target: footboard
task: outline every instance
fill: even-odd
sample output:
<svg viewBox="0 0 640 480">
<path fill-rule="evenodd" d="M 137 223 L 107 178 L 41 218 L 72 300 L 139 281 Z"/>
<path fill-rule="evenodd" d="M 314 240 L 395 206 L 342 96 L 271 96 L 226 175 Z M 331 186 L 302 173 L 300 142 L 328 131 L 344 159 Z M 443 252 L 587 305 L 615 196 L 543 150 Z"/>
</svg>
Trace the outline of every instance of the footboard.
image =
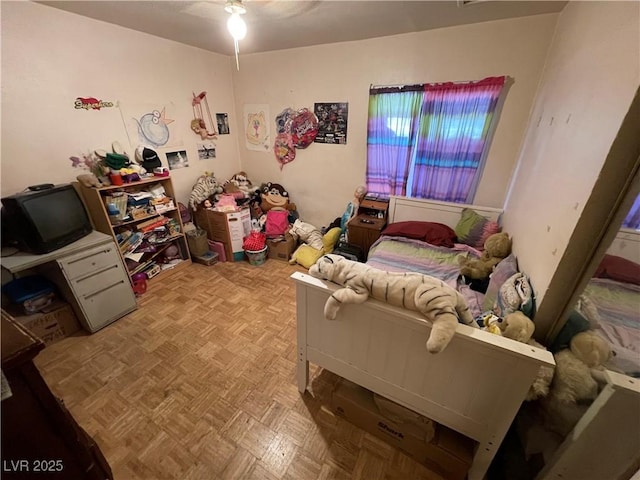
<svg viewBox="0 0 640 480">
<path fill-rule="evenodd" d="M 308 382 L 308 363 L 311 362 L 476 440 L 478 444 L 468 478 L 474 480 L 483 478 L 491 462 L 540 367 L 554 365 L 552 353 L 460 324 L 455 336 L 444 352 L 434 355 L 427 352 L 425 344 L 431 329 L 430 324 L 418 313 L 392 307 L 371 299 L 361 305 L 343 305 L 335 321 L 327 321 L 323 315 L 324 302 L 338 286 L 296 271 L 291 277 L 297 282 L 298 388 L 304 393 Z"/>
</svg>

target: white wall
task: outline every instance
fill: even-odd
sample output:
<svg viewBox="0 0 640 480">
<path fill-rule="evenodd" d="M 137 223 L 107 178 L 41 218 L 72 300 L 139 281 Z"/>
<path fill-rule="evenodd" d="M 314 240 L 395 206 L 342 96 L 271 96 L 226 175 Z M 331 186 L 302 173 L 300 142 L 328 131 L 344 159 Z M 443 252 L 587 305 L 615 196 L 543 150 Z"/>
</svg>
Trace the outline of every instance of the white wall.
<svg viewBox="0 0 640 480">
<path fill-rule="evenodd" d="M 171 130 L 184 145 L 174 149 L 187 151 L 190 167 L 171 171 L 179 199 L 186 203 L 195 179 L 206 170 L 213 171 L 219 179 L 227 179 L 240 168 L 237 146 L 230 58 L 31 2 L 1 2 L 2 48 L 2 173 L 1 186 L 3 195 L 12 194 L 36 183 L 68 183 L 82 172 L 71 167 L 70 156 L 97 149 L 109 149 L 113 141 L 118 141 L 132 154 L 139 141 L 135 138 L 129 143 L 120 109 L 114 108 L 90 111 L 73 109 L 76 97 L 93 97 L 106 101 L 119 102 L 122 106 L 173 103 Z M 217 159 L 198 161 L 195 142 L 201 139 L 190 130 L 192 92 L 205 91 L 212 111 L 230 113 L 232 135 L 220 136 L 217 142 Z M 162 158 L 164 149 L 157 148 Z"/>
<path fill-rule="evenodd" d="M 561 13 L 519 161 L 519 165 L 503 220 L 505 230 L 513 235 L 513 249 L 518 257 L 520 269 L 529 274 L 540 306 L 557 266 L 566 251 L 572 234 L 601 171 L 607 155 L 640 82 L 640 5 L 636 2 L 570 2 Z"/>
<path fill-rule="evenodd" d="M 359 41 L 240 56 L 240 71 L 233 74 L 236 98 L 236 111 L 242 113 L 244 104 L 268 104 L 272 120 L 286 107 L 312 109 L 315 102 L 348 102 L 349 108 L 347 145 L 313 144 L 306 149 L 297 151 L 296 159 L 281 170 L 272 152 L 247 151 L 240 136 L 241 164 L 253 181 L 270 181 L 283 184 L 298 207 L 303 219 L 318 226 L 326 225 L 342 214 L 357 185 L 364 183 L 366 167 L 366 142 L 369 86 L 483 79 L 488 76 L 507 75 L 514 79 L 501 116 L 475 202 L 487 206 L 502 207 L 542 70 L 558 14 L 549 14 Z"/>
</svg>

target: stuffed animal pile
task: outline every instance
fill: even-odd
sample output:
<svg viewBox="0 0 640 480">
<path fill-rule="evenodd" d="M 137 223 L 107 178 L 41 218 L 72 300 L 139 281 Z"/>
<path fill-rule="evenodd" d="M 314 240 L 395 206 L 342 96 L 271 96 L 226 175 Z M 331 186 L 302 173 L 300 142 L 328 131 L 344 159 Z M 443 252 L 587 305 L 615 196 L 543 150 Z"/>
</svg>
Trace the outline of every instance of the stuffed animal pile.
<svg viewBox="0 0 640 480">
<path fill-rule="evenodd" d="M 395 273 L 383 271 L 359 262 L 352 261 L 338 255 L 324 255 L 308 271 L 314 277 L 329 280 L 344 287 L 334 292 L 325 303 L 324 315 L 327 320 L 334 320 L 342 304 L 351 303 L 363 303 L 370 297 L 392 305 L 421 313 L 432 323 L 432 330 L 426 344 L 427 350 L 431 353 L 438 353 L 444 350 L 453 337 L 459 322 L 478 328 L 461 294 L 438 279 L 418 273 Z"/>
</svg>

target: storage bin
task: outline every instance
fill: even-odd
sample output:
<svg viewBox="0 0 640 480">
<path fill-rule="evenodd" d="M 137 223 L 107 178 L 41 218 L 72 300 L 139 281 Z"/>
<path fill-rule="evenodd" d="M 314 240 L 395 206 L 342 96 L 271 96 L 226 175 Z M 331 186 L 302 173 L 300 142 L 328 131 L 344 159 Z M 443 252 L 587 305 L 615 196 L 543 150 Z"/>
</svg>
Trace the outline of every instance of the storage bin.
<svg viewBox="0 0 640 480">
<path fill-rule="evenodd" d="M 209 250 L 209 244 L 208 244 L 206 231 L 200 228 L 196 228 L 195 230 L 188 231 L 186 234 L 187 237 L 188 247 L 192 257 L 197 257 L 205 255 Z"/>
<path fill-rule="evenodd" d="M 264 264 L 266 259 L 267 251 L 266 245 L 262 250 L 256 251 L 245 250 L 245 253 L 250 264 L 256 266 Z"/>
</svg>

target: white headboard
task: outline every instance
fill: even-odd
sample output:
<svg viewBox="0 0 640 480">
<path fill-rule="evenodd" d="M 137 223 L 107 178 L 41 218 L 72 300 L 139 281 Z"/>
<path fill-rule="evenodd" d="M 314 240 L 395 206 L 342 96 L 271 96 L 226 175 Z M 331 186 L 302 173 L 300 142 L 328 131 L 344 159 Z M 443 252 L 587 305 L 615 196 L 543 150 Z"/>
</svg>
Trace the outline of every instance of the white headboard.
<svg viewBox="0 0 640 480">
<path fill-rule="evenodd" d="M 471 208 L 481 215 L 495 221 L 499 221 L 502 209 L 455 203 L 403 197 L 391 196 L 389 204 L 389 223 L 391 223 L 414 220 L 415 221 L 424 221 L 441 223 L 453 228 L 455 228 L 460 219 L 462 209 L 467 208 Z"/>
<path fill-rule="evenodd" d="M 625 228 L 621 228 L 607 251 L 608 254 L 618 256 L 634 262 L 640 265 L 640 231 Z"/>
</svg>

